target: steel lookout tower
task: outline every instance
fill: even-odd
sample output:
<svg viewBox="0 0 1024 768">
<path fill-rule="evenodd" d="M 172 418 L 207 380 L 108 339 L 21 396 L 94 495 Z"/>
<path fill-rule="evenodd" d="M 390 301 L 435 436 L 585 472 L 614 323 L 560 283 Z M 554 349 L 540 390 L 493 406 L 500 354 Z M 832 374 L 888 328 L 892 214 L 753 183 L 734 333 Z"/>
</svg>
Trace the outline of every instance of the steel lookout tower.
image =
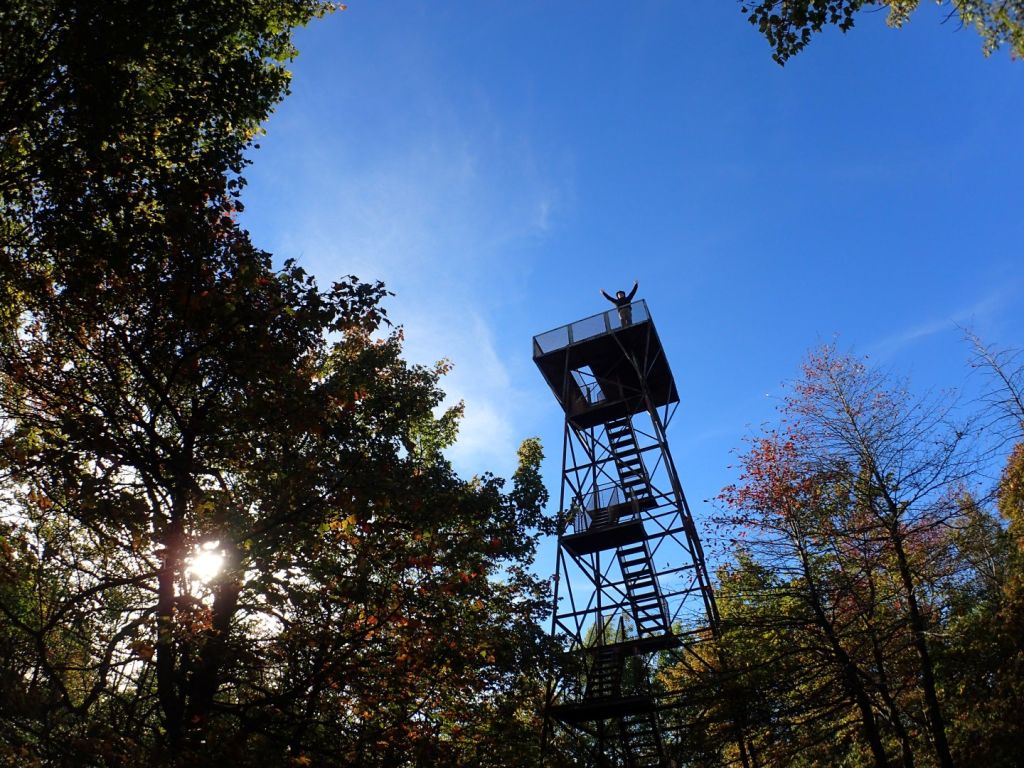
<svg viewBox="0 0 1024 768">
<path fill-rule="evenodd" d="M 561 636 L 569 649 L 568 672 L 550 685 L 545 724 L 545 740 L 561 728 L 589 754 L 591 765 L 639 768 L 670 765 L 676 719 L 670 713 L 681 706 L 684 693 L 667 689 L 655 677 L 660 659 L 693 666 L 699 675 L 707 663 L 699 645 L 717 635 L 719 618 L 702 548 L 665 435 L 679 400 L 675 381 L 646 302 L 640 300 L 537 335 L 533 340 L 533 359 L 565 414 L 559 530 L 551 633 Z"/>
</svg>

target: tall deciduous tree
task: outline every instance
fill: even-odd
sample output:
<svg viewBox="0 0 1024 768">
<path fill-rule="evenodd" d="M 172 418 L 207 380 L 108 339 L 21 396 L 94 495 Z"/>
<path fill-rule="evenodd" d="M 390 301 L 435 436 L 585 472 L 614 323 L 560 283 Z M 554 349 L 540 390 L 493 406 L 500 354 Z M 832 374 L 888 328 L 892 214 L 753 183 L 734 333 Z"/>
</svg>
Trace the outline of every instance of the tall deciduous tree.
<svg viewBox="0 0 1024 768">
<path fill-rule="evenodd" d="M 22 291 L 33 291 L 52 278 L 65 290 L 86 292 L 106 276 L 128 279 L 131 263 L 160 254 L 172 234 L 204 207 L 210 216 L 237 207 L 245 154 L 275 104 L 287 93 L 289 74 L 284 65 L 295 52 L 291 43 L 292 30 L 333 7 L 323 0 L 273 0 L 158 3 L 124 0 L 108 2 L 13 0 L 0 16 L 0 188 L 0 314 L 8 323 L 20 311 Z"/>
<path fill-rule="evenodd" d="M 1009 767 L 1019 764 L 1024 725 L 1019 715 L 1024 707 L 1024 534 L 1024 372 L 1019 350 L 987 348 L 977 336 L 968 335 L 974 349 L 974 363 L 988 379 L 982 401 L 987 435 L 997 448 L 1012 445 L 996 489 L 997 510 L 1002 519 L 994 518 L 975 499 L 963 499 L 969 523 L 956 534 L 957 553 L 973 577 L 952 585 L 947 640 L 938 661 L 948 697 L 959 712 L 953 732 L 954 747 L 978 764 Z"/>
<path fill-rule="evenodd" d="M 196 217 L 162 255 L 135 263 L 129 276 L 105 276 L 85 294 L 49 280 L 23 296 L 24 321 L 7 327 L 0 343 L 0 404 L 5 420 L 2 448 L 6 516 L 12 540 L 4 549 L 7 568 L 23 574 L 1 605 L 21 664 L 17 695 L 38 705 L 9 726 L 19 747 L 52 760 L 64 750 L 132 763 L 162 742 L 182 761 L 313 756 L 319 764 L 362 765 L 456 757 L 490 731 L 478 716 L 525 704 L 530 672 L 540 668 L 539 614 L 545 607 L 543 586 L 527 573 L 545 494 L 536 474 L 540 453 L 535 443 L 524 446 L 513 492 L 505 494 L 498 479 L 458 480 L 439 451 L 453 436 L 457 411 L 436 416 L 438 371 L 405 364 L 400 357 L 401 336 L 382 327 L 381 287 L 346 279 L 324 292 L 293 264 L 278 272 L 229 219 Z M 220 570 L 202 579 L 200 562 L 221 557 Z"/>
<path fill-rule="evenodd" d="M 401 334 L 385 324 L 382 286 L 346 277 L 324 291 L 294 263 L 277 268 L 235 223 L 245 150 L 286 87 L 291 30 L 329 7 L 318 0 L 232 0 L 163 5 L 121 0 L 104 4 L 23 0 L 0 16 L 5 55 L 0 63 L 0 539 L 0 727 L 5 761 L 21 765 L 294 765 L 507 764 L 509 744 L 532 745 L 542 640 L 536 619 L 547 603 L 543 585 L 528 572 L 545 496 L 537 474 L 540 447 L 526 442 L 511 490 L 495 477 L 460 480 L 442 455 L 457 431 L 458 408 L 440 412 L 439 368 L 409 365 L 401 358 Z"/>
<path fill-rule="evenodd" d="M 833 690 L 848 698 L 876 764 L 885 765 L 897 749 L 905 766 L 919 763 L 923 745 L 913 737 L 923 722 L 931 744 L 926 750 L 942 767 L 954 764 L 936 667 L 937 635 L 947 605 L 943 585 L 970 577 L 968 564 L 957 558 L 951 532 L 963 526 L 968 515 L 961 498 L 975 480 L 977 465 L 970 444 L 971 425 L 955 421 L 952 404 L 944 399 L 918 400 L 904 387 L 828 346 L 810 357 L 783 408 L 784 427 L 756 441 L 744 458 L 744 475 L 739 485 L 726 490 L 724 498 L 732 511 L 726 522 L 750 529 L 747 548 L 772 575 L 773 592 L 796 598 L 798 611 L 774 598 L 791 632 L 796 631 L 807 654 L 829 660 L 810 685 L 834 679 Z"/>
<path fill-rule="evenodd" d="M 738 673 L 746 679 L 750 699 L 757 685 L 767 683 L 777 691 L 767 709 L 751 723 L 760 736 L 762 758 L 778 765 L 821 759 L 830 750 L 857 753 L 856 741 L 863 745 L 864 758 L 876 766 L 890 765 L 885 741 L 903 734 L 903 714 L 894 705 L 885 711 L 894 727 L 889 728 L 874 696 L 893 702 L 888 680 L 894 653 L 892 620 L 882 607 L 892 591 L 868 537 L 858 535 L 863 522 L 853 494 L 858 479 L 847 471 L 821 472 L 809 467 L 803 434 L 771 434 L 757 440 L 743 458 L 744 473 L 739 486 L 728 487 L 723 496 L 730 510 L 721 522 L 750 531 L 748 549 L 740 554 L 735 567 L 722 569 L 723 643 L 739 662 Z M 771 682 L 783 676 L 787 685 Z"/>
</svg>

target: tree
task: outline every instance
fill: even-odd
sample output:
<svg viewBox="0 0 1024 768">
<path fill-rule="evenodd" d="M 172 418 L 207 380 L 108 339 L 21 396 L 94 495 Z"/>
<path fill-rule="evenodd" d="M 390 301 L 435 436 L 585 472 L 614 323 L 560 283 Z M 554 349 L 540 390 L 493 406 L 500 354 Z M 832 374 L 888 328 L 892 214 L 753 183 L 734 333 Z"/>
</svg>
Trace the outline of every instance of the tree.
<svg viewBox="0 0 1024 768">
<path fill-rule="evenodd" d="M 810 356 L 782 409 L 782 426 L 755 440 L 744 459 L 742 481 L 722 494 L 730 511 L 722 521 L 745 531 L 745 546 L 759 569 L 766 569 L 766 595 L 754 604 L 754 615 L 776 613 L 802 655 L 829 661 L 807 681 L 816 690 L 831 677 L 833 690 L 853 705 L 876 764 L 886 764 L 893 749 L 898 749 L 904 766 L 919 763 L 924 753 L 945 767 L 954 764 L 936 656 L 944 651 L 941 633 L 954 586 L 971 584 L 976 575 L 961 551 L 957 533 L 991 520 L 965 501 L 979 477 L 978 455 L 973 446 L 975 423 L 958 417 L 949 397 L 917 399 L 901 384 L 828 347 Z M 801 692 L 801 702 L 813 706 L 816 697 Z M 931 745 L 918 736 L 923 723 Z M 740 601 L 741 616 L 750 614 Z"/>
<path fill-rule="evenodd" d="M 932 579 L 927 576 L 932 552 L 943 550 L 934 539 L 958 514 L 957 492 L 971 482 L 977 467 L 965 445 L 971 428 L 955 422 L 951 402 L 915 400 L 904 386 L 888 386 L 884 377 L 853 360 L 836 355 L 832 348 L 826 348 L 819 354 L 811 357 L 787 407 L 800 420 L 812 453 L 821 468 L 855 467 L 865 480 L 859 501 L 874 534 L 884 543 L 898 578 L 905 615 L 919 665 L 918 679 L 938 763 L 945 767 L 953 765 L 946 734 L 946 722 L 938 696 L 930 632 L 937 619 L 927 602 Z"/>
<path fill-rule="evenodd" d="M 8 328 L 0 341 L 0 404 L 6 423 L 2 446 L 6 516 L 18 536 L 9 565 L 31 573 L 31 603 L 14 595 L 0 606 L 32 669 L 19 677 L 28 701 L 40 701 L 39 709 L 13 728 L 20 746 L 49 760 L 66 748 L 107 760 L 137 760 L 163 741 L 180 761 L 200 762 L 259 753 L 259 760 L 314 754 L 319 764 L 390 764 L 442 753 L 448 760 L 467 744 L 457 734 L 487 732 L 478 715 L 524 704 L 530 672 L 541 668 L 540 613 L 546 609 L 545 589 L 527 572 L 545 495 L 536 474 L 540 447 L 527 443 L 511 495 L 493 478 L 459 481 L 439 451 L 453 438 L 457 411 L 437 416 L 439 370 L 409 366 L 400 359 L 401 333 L 382 333 L 381 287 L 346 279 L 324 292 L 294 264 L 277 271 L 230 220 L 216 218 L 167 248 L 163 258 L 138 262 L 130 280 L 103 279 L 86 297 L 51 284 L 23 298 L 31 320 Z M 224 558 L 220 572 L 204 582 L 192 572 L 204 550 Z"/>
<path fill-rule="evenodd" d="M 889 26 L 901 27 L 920 4 L 920 0 L 742 0 L 741 10 L 748 15 L 748 20 L 764 34 L 773 50 L 773 57 L 780 65 L 809 45 L 813 35 L 832 24 L 844 32 L 852 28 L 858 14 L 883 9 L 888 11 Z M 939 0 L 940 5 L 949 6 L 948 18 L 957 18 L 962 26 L 975 28 L 983 39 L 983 51 L 986 56 L 1006 45 L 1015 57 L 1024 56 L 1024 3 L 1020 0 Z"/>
<path fill-rule="evenodd" d="M 801 759 L 811 764 L 846 751 L 859 760 L 858 752 L 867 752 L 875 766 L 889 766 L 886 741 L 898 738 L 906 764 L 913 765 L 911 748 L 903 725 L 905 714 L 896 704 L 889 680 L 906 644 L 885 606 L 894 592 L 870 537 L 861 535 L 864 522 L 854 493 L 859 481 L 847 471 L 821 472 L 808 463 L 806 436 L 795 431 L 758 438 L 744 457 L 741 484 L 727 488 L 722 497 L 730 510 L 720 522 L 746 530 L 749 536 L 733 567 L 722 569 L 723 642 L 731 657 L 742 660 L 737 671 L 747 688 L 747 699 L 766 702 L 751 721 L 759 735 L 761 760 L 787 766 Z"/>
<path fill-rule="evenodd" d="M 1021 363 L 1022 350 L 1000 349 L 985 345 L 981 338 L 969 331 L 965 337 L 973 352 L 971 365 L 986 377 L 986 383 L 982 399 L 983 411 L 987 419 L 985 429 L 995 438 L 998 448 L 1024 440 L 1024 367 Z"/>
<path fill-rule="evenodd" d="M 1020 365 L 1019 352 L 1011 349 L 1000 350 L 984 345 L 977 336 L 967 334 L 974 351 L 973 363 L 988 379 L 981 402 L 986 434 L 996 449 L 1011 445 L 995 494 L 1000 521 L 973 498 L 963 499 L 968 523 L 956 533 L 957 551 L 971 577 L 952 585 L 947 637 L 937 662 L 948 696 L 959 715 L 953 723 L 952 740 L 956 750 L 981 765 L 1010 766 L 1019 764 L 1019 747 L 1024 735 L 1019 713 L 1024 705 L 1024 573 L 1024 538 L 1021 534 L 1024 517 L 1024 388 L 1024 370 Z"/>
<path fill-rule="evenodd" d="M 323 0 L 256 0 L 242 3 L 228 0 L 158 4 L 129 0 L 95 3 L 66 0 L 49 3 L 15 0 L 0 15 L 0 40 L 5 53 L 0 64 L 0 315 L 19 312 L 20 294 L 47 269 L 65 270 L 56 281 L 71 291 L 81 278 L 85 290 L 113 269 L 122 279 L 133 260 L 161 251 L 165 235 L 205 204 L 212 211 L 220 210 L 226 194 L 236 200 L 245 181 L 238 175 L 247 161 L 245 154 L 275 104 L 287 93 L 289 74 L 284 65 L 295 52 L 290 40 L 294 28 L 333 8 Z"/>
<path fill-rule="evenodd" d="M 325 290 L 292 262 L 278 268 L 235 222 L 246 152 L 268 112 L 286 91 L 291 30 L 329 8 L 316 0 L 185 3 L 167 9 L 134 2 L 41 4 L 24 1 L 2 16 L 5 52 L 0 81 L 0 578 L 1 759 L 17 765 L 295 765 L 508 764 L 509 744 L 533 744 L 539 673 L 546 650 L 537 619 L 547 606 L 546 586 L 528 572 L 537 532 L 546 530 L 539 444 L 527 441 L 510 491 L 498 477 L 458 478 L 442 454 L 456 436 L 459 408 L 439 411 L 441 367 L 411 366 L 401 358 L 402 335 L 386 323 L 383 286 L 346 277 Z"/>
</svg>

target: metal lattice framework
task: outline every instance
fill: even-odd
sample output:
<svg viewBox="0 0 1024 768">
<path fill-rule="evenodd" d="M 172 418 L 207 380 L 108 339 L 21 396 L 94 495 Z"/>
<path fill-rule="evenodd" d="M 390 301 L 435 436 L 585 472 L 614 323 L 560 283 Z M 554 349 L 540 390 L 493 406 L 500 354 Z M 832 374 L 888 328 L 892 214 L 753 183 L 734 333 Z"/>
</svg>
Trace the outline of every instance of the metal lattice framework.
<svg viewBox="0 0 1024 768">
<path fill-rule="evenodd" d="M 685 705 L 691 717 L 710 706 L 714 687 L 701 683 L 719 674 L 699 646 L 718 633 L 719 619 L 701 545 L 668 445 L 666 431 L 679 402 L 673 377 L 645 302 L 640 300 L 534 337 L 534 359 L 565 412 L 560 513 L 552 633 L 563 638 L 570 654 L 566 670 L 550 691 L 544 737 L 561 728 L 591 755 L 591 764 L 629 767 L 668 766 L 680 719 L 671 715 Z M 686 690 L 671 689 L 653 679 L 659 662 L 668 658 L 688 669 L 687 679 L 699 681 Z"/>
</svg>

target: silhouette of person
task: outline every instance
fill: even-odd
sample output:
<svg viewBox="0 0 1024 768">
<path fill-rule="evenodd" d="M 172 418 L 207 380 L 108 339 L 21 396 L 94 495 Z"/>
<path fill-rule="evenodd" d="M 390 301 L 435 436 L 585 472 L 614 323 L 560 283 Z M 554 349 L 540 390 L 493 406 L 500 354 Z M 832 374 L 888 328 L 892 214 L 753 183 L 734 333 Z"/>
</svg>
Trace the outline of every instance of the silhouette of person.
<svg viewBox="0 0 1024 768">
<path fill-rule="evenodd" d="M 606 299 L 614 304 L 617 308 L 620 321 L 622 326 L 626 326 L 632 324 L 632 315 L 631 302 L 637 291 L 638 287 L 638 281 L 634 281 L 632 289 L 627 295 L 625 291 L 621 290 L 617 291 L 614 297 L 609 295 L 601 288 L 601 293 Z"/>
</svg>

